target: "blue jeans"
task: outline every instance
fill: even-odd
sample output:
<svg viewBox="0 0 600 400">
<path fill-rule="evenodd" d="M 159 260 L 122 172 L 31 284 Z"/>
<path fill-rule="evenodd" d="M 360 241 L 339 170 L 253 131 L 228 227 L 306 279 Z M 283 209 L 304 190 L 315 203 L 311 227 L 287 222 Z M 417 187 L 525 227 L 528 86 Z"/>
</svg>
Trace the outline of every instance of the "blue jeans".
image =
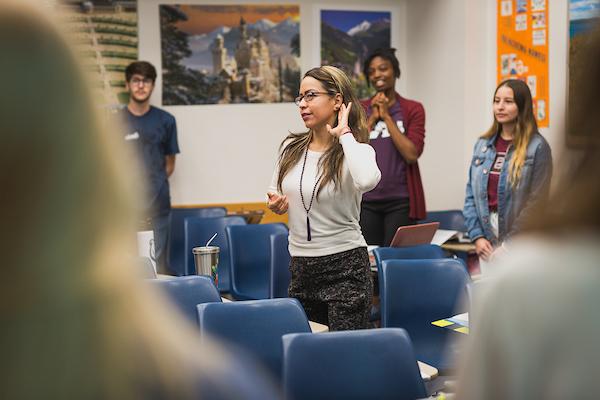
<svg viewBox="0 0 600 400">
<path fill-rule="evenodd" d="M 152 218 L 152 223 L 154 234 L 154 239 L 155 253 L 157 268 L 157 272 L 163 274 L 172 274 L 168 268 L 167 263 L 167 246 L 169 235 L 169 229 L 170 213 L 159 215 Z"/>
</svg>

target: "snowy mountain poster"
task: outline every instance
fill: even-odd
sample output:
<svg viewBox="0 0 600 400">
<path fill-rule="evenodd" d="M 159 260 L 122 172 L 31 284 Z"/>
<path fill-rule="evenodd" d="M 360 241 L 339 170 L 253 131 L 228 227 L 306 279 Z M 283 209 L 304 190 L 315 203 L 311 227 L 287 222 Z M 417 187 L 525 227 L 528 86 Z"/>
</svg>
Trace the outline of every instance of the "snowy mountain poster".
<svg viewBox="0 0 600 400">
<path fill-rule="evenodd" d="M 163 78 L 163 105 L 190 105 L 215 104 L 292 102 L 298 90 L 300 78 L 299 6 L 287 4 L 201 5 L 170 5 L 160 5 L 162 66 Z"/>
<path fill-rule="evenodd" d="M 341 68 L 347 73 L 353 82 L 360 98 L 370 97 L 370 93 L 362 70 L 364 61 L 372 51 L 378 48 L 391 47 L 391 12 L 381 12 L 346 10 L 330 10 L 322 9 L 321 14 L 321 65 L 333 65 Z"/>
</svg>

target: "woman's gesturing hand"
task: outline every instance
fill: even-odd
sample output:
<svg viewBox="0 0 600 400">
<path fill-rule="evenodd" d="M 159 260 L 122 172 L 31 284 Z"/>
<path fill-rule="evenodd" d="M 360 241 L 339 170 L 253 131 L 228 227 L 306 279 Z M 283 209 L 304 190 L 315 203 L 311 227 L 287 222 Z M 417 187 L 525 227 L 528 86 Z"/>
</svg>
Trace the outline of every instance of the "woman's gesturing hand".
<svg viewBox="0 0 600 400">
<path fill-rule="evenodd" d="M 267 194 L 268 198 L 267 205 L 268 208 L 275 213 L 280 215 L 285 213 L 288 209 L 289 203 L 286 195 L 280 195 L 276 193 L 268 192 Z"/>
<path fill-rule="evenodd" d="M 351 131 L 348 125 L 348 121 L 349 113 L 353 102 L 349 102 L 347 106 L 342 103 L 339 111 L 338 112 L 338 124 L 334 129 L 328 124 L 325 126 L 330 134 L 338 138 L 344 134 Z"/>
<path fill-rule="evenodd" d="M 482 258 L 485 261 L 489 261 L 490 257 L 491 257 L 494 251 L 493 245 L 486 238 L 480 237 L 482 238 L 478 238 L 475 242 L 476 249 L 475 250 L 478 256 Z"/>
</svg>

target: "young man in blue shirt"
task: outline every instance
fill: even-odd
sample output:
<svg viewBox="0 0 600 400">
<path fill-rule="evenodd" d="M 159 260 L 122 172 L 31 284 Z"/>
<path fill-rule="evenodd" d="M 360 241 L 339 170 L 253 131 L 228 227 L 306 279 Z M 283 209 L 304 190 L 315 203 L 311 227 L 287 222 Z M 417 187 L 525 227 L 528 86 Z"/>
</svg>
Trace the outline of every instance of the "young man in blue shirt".
<svg viewBox="0 0 600 400">
<path fill-rule="evenodd" d="M 155 251 L 158 273 L 171 273 L 168 267 L 166 254 L 169 231 L 170 210 L 171 208 L 168 178 L 172 175 L 175 167 L 175 157 L 179 152 L 176 123 L 174 116 L 165 111 L 150 105 L 150 97 L 154 89 L 157 73 L 153 65 L 144 61 L 137 61 L 130 64 L 125 71 L 126 87 L 130 95 L 129 103 L 123 112 L 128 128 L 125 133 L 124 140 L 134 146 L 140 157 L 146 178 L 146 188 L 144 210 L 154 232 L 154 239 Z"/>
</svg>

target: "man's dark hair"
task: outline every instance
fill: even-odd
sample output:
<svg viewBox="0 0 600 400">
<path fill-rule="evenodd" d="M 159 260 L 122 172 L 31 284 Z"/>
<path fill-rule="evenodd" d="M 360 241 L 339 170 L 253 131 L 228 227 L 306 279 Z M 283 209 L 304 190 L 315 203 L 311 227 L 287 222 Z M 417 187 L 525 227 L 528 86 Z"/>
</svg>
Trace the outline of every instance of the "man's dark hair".
<svg viewBox="0 0 600 400">
<path fill-rule="evenodd" d="M 363 73 L 367 81 L 367 83 L 370 87 L 370 82 L 368 78 L 369 74 L 369 70 L 371 61 L 376 57 L 380 57 L 390 62 L 392 65 L 396 79 L 400 77 L 401 73 L 398 60 L 395 54 L 396 48 L 377 48 L 367 57 L 363 65 Z"/>
<path fill-rule="evenodd" d="M 145 61 L 135 61 L 130 64 L 126 67 L 125 72 L 126 81 L 129 82 L 133 76 L 133 75 L 137 74 L 142 76 L 146 79 L 151 79 L 154 84 L 157 76 L 156 68 L 150 63 Z"/>
</svg>

